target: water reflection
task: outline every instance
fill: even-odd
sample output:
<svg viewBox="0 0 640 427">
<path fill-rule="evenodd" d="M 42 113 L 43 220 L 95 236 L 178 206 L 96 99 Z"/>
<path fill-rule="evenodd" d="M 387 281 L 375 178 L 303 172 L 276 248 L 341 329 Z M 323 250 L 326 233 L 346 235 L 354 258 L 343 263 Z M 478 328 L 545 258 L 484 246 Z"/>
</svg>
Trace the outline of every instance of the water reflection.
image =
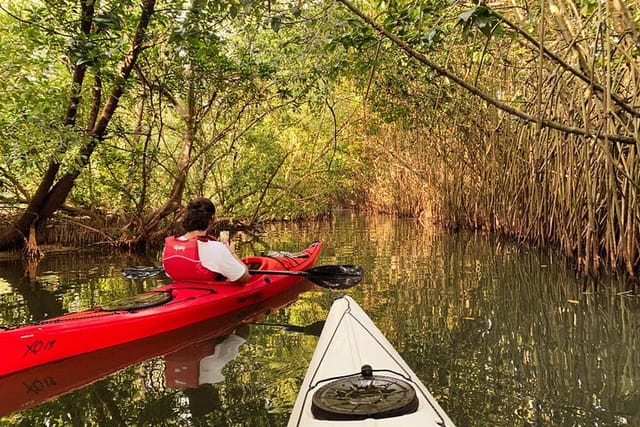
<svg viewBox="0 0 640 427">
<path fill-rule="evenodd" d="M 217 390 L 213 385 L 224 381 L 225 377 L 222 372 L 225 366 L 238 355 L 240 348 L 246 341 L 250 333 L 250 325 L 244 324 L 239 326 L 232 332 L 225 336 L 191 345 L 164 356 L 165 368 L 165 384 L 168 389 L 181 390 L 187 401 L 190 416 L 198 418 L 215 411 L 221 405 L 221 399 Z"/>
<path fill-rule="evenodd" d="M 319 264 L 361 264 L 366 270 L 361 285 L 345 291 L 359 302 L 459 426 L 515 425 L 600 426 L 640 425 L 640 357 L 635 349 L 639 340 L 640 302 L 611 279 L 602 279 L 597 289 L 584 289 L 559 258 L 515 244 L 507 244 L 479 234 L 446 234 L 413 220 L 343 212 L 330 219 L 297 224 L 269 225 L 264 242 L 240 246 L 248 254 L 270 249 L 293 251 L 318 238 L 326 242 Z M 201 395 L 190 397 L 187 389 L 171 387 L 165 376 L 165 361 L 159 357 L 119 371 L 94 384 L 35 407 L 0 419 L 0 425 L 40 425 L 55 418 L 58 425 L 84 424 L 115 425 L 224 425 L 279 426 L 285 425 L 317 340 L 313 335 L 291 333 L 283 327 L 255 326 L 236 356 L 221 370 L 225 380 L 209 386 L 199 385 Z M 120 268 L 130 265 L 153 265 L 158 259 L 143 260 L 91 257 L 83 259 L 74 255 L 78 262 L 50 266 L 37 273 L 41 291 L 49 292 L 65 311 L 100 304 L 158 286 L 161 277 L 137 284 L 120 276 Z M 312 288 L 300 295 L 295 303 L 270 315 L 260 322 L 281 325 L 310 325 L 325 318 L 333 297 L 330 291 Z M 0 263 L 0 276 L 11 284 L 11 290 L 0 294 L 0 324 L 14 324 L 35 317 L 18 280 Z M 188 407 L 200 397 L 208 412 Z"/>
<path fill-rule="evenodd" d="M 583 294 L 580 286 L 553 255 L 543 255 L 515 245 L 503 245 L 481 236 L 431 234 L 431 239 L 415 239 L 415 234 L 375 272 L 377 284 L 387 283 L 383 291 L 391 295 L 382 307 L 379 302 L 380 289 L 365 292 L 364 298 L 377 316 L 375 320 L 391 331 L 392 341 L 401 347 L 406 359 L 427 382 L 443 405 L 458 425 L 618 425 L 622 422 L 638 423 L 640 403 L 636 388 L 639 358 L 633 349 L 638 335 L 638 300 L 617 295 L 616 283 L 606 283 L 607 292 Z M 399 223 L 395 236 L 403 235 L 407 230 Z M 420 247 L 412 244 L 420 240 Z"/>
<path fill-rule="evenodd" d="M 165 364 L 165 382 L 168 388 L 177 389 L 193 389 L 203 385 L 212 385 L 224 381 L 223 368 L 238 355 L 241 345 L 245 343 L 250 333 L 250 325 L 242 324 L 232 332 L 225 336 L 197 343 L 168 354 L 164 356 Z"/>
</svg>

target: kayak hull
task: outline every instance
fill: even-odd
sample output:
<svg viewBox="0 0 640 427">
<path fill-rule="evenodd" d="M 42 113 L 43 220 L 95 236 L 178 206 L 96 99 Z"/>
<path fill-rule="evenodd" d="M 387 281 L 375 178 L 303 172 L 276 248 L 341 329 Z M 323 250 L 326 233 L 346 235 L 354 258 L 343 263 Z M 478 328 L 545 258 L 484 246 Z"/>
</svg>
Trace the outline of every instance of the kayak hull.
<svg viewBox="0 0 640 427">
<path fill-rule="evenodd" d="M 425 386 L 357 303 L 350 296 L 344 296 L 334 301 L 298 395 L 288 423 L 289 427 L 339 426 L 343 425 L 351 427 L 365 426 L 369 427 L 386 426 L 455 426 L 451 420 Z M 316 394 L 322 393 L 323 387 L 340 381 L 339 378 L 359 378 L 363 365 L 369 365 L 374 371 L 374 378 L 384 378 L 388 381 L 397 381 L 406 385 L 417 400 L 417 406 L 411 404 L 413 412 L 395 414 L 382 419 L 377 415 L 363 415 L 360 420 L 330 420 L 317 418 Z"/>
<path fill-rule="evenodd" d="M 17 372 L 0 378 L 0 417 L 28 409 L 97 381 L 130 366 L 155 357 L 165 356 L 165 360 L 179 354 L 181 355 L 207 345 L 221 337 L 232 332 L 241 324 L 258 322 L 265 316 L 296 301 L 300 293 L 311 290 L 313 285 L 308 281 L 294 286 L 276 296 L 221 316 L 158 335 L 53 362 Z M 195 356 L 192 365 L 196 365 L 199 361 Z"/>
<path fill-rule="evenodd" d="M 143 295 L 152 297 L 158 293 L 171 299 L 159 305 L 135 310 L 106 310 L 100 307 L 51 319 L 34 324 L 24 325 L 6 330 L 0 331 L 0 377 L 25 369 L 74 356 L 157 335 L 230 313 L 275 296 L 300 282 L 304 276 L 269 274 L 253 274 L 247 284 L 239 284 L 225 281 L 211 282 L 178 282 L 165 285 Z M 249 257 L 242 260 L 254 270 L 302 271 L 314 266 L 322 247 L 322 242 L 315 242 L 296 256 Z"/>
</svg>

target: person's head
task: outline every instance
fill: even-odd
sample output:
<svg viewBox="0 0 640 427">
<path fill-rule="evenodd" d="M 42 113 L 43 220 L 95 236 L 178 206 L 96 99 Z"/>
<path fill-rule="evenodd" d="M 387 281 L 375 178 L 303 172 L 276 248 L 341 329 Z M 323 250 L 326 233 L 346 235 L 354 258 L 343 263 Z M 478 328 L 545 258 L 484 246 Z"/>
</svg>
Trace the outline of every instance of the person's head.
<svg viewBox="0 0 640 427">
<path fill-rule="evenodd" d="M 215 206 L 208 198 L 201 197 L 191 200 L 187 206 L 182 222 L 183 227 L 187 233 L 188 232 L 198 230 L 207 230 L 215 213 Z"/>
</svg>

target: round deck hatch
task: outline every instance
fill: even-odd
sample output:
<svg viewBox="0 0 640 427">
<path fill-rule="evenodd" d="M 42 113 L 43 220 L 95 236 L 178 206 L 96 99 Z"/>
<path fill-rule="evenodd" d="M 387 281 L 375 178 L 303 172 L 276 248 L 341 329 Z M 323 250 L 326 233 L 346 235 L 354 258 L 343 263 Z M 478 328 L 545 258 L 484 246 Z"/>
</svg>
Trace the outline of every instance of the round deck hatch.
<svg viewBox="0 0 640 427">
<path fill-rule="evenodd" d="M 418 399 L 413 385 L 409 382 L 395 377 L 380 375 L 373 375 L 370 366 L 364 365 L 360 375 L 355 375 L 335 380 L 322 386 L 313 396 L 312 403 L 312 413 L 316 419 L 327 420 L 362 420 L 368 418 L 382 419 L 416 412 L 418 405 Z"/>
</svg>

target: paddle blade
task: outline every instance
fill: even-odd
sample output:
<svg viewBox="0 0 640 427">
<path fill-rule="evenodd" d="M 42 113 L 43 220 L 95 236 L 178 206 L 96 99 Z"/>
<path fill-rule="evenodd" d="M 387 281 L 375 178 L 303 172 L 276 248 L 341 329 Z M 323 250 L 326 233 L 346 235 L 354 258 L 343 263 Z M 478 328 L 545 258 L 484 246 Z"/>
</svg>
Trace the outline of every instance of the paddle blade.
<svg viewBox="0 0 640 427">
<path fill-rule="evenodd" d="M 122 269 L 122 273 L 124 277 L 131 279 L 144 279 L 158 275 L 164 271 L 162 267 L 144 266 L 135 266 L 133 267 L 127 267 Z"/>
<path fill-rule="evenodd" d="M 325 324 L 325 320 L 319 320 L 309 325 L 302 327 L 298 327 L 301 329 L 290 329 L 290 327 L 285 327 L 285 330 L 289 330 L 302 333 L 307 335 L 320 336 L 322 331 Z"/>
<path fill-rule="evenodd" d="M 339 290 L 353 287 L 360 283 L 364 275 L 364 271 L 362 267 L 357 265 L 324 265 L 311 268 L 304 272 L 304 276 L 309 280 L 322 287 Z"/>
<path fill-rule="evenodd" d="M 254 325 L 276 327 L 284 329 L 285 331 L 302 333 L 306 335 L 320 336 L 326 320 L 319 320 L 309 325 L 303 326 L 287 324 L 260 323 L 251 323 Z"/>
</svg>

